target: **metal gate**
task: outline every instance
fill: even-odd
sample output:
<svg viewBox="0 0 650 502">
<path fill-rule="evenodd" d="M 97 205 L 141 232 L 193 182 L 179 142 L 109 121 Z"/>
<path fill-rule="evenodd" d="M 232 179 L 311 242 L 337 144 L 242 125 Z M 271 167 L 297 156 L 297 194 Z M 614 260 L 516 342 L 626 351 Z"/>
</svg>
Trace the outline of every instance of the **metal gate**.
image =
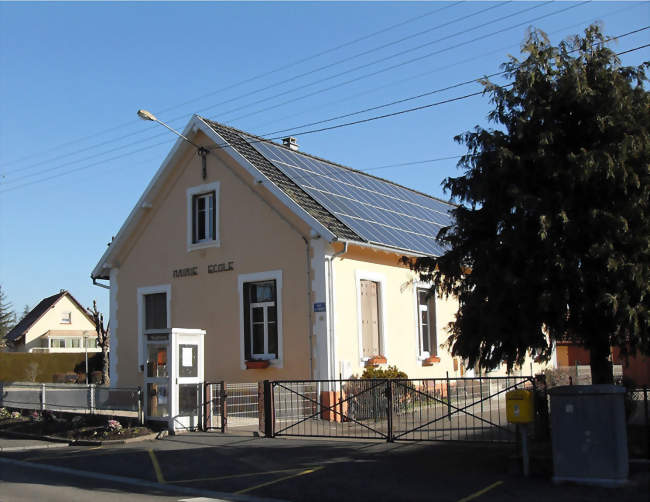
<svg viewBox="0 0 650 502">
<path fill-rule="evenodd" d="M 506 392 L 515 389 L 534 389 L 534 378 L 525 376 L 421 379 L 379 379 L 284 381 L 269 382 L 267 388 L 271 390 L 264 396 L 265 408 L 273 419 L 266 421 L 266 434 L 272 436 L 338 437 L 393 440 L 470 441 L 516 442 L 516 428 L 506 420 Z"/>
<path fill-rule="evenodd" d="M 259 426 L 259 400 L 258 383 L 227 383 L 223 381 L 209 382 L 205 384 L 204 404 L 205 408 L 204 413 L 205 418 L 204 430 L 219 430 L 224 433 L 228 428 L 242 427 L 257 430 Z"/>
</svg>

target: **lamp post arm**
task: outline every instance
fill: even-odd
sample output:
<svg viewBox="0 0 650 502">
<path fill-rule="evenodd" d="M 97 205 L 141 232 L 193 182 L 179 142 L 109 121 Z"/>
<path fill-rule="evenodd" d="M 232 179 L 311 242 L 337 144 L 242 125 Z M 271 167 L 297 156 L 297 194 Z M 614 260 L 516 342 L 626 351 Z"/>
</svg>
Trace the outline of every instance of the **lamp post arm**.
<svg viewBox="0 0 650 502">
<path fill-rule="evenodd" d="M 199 149 L 203 148 L 201 147 L 190 140 L 188 138 L 165 123 L 157 119 L 153 120 L 162 125 L 169 130 L 189 143 L 198 149 Z"/>
</svg>

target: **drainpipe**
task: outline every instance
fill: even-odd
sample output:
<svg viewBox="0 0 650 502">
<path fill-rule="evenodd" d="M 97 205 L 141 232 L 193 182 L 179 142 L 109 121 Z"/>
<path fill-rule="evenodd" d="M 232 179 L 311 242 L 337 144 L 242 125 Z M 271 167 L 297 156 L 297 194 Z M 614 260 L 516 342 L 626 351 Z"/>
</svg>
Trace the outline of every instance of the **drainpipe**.
<svg viewBox="0 0 650 502">
<path fill-rule="evenodd" d="M 335 334 L 333 303 L 334 299 L 333 286 L 333 269 L 332 264 L 334 259 L 347 253 L 348 249 L 348 242 L 344 242 L 344 246 L 342 250 L 334 254 L 328 258 L 326 258 L 328 270 L 328 276 L 327 280 L 328 284 L 328 308 L 327 308 L 329 324 L 330 358 L 330 378 L 331 380 L 335 379 L 335 361 L 336 357 Z"/>
</svg>

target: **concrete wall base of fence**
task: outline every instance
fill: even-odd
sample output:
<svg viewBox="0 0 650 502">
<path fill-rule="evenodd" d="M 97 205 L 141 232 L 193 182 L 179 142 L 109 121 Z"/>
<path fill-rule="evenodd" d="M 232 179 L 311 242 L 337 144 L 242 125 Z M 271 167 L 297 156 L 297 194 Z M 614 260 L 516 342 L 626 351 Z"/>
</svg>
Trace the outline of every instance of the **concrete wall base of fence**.
<svg viewBox="0 0 650 502">
<path fill-rule="evenodd" d="M 348 402 L 340 402 L 345 399 L 345 394 L 337 391 L 322 391 L 320 395 L 321 401 L 321 419 L 333 422 L 340 422 L 345 421 L 344 417 L 348 414 Z"/>
</svg>

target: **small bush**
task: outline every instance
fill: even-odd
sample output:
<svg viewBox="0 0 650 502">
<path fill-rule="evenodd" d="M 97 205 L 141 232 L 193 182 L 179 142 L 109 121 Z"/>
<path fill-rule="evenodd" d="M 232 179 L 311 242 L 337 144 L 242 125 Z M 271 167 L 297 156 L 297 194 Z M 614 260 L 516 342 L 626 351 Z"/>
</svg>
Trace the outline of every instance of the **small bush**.
<svg viewBox="0 0 650 502">
<path fill-rule="evenodd" d="M 363 379 L 407 379 L 408 375 L 404 372 L 399 370 L 396 366 L 389 366 L 385 369 L 381 368 L 370 367 L 365 369 L 361 377 Z"/>
</svg>

